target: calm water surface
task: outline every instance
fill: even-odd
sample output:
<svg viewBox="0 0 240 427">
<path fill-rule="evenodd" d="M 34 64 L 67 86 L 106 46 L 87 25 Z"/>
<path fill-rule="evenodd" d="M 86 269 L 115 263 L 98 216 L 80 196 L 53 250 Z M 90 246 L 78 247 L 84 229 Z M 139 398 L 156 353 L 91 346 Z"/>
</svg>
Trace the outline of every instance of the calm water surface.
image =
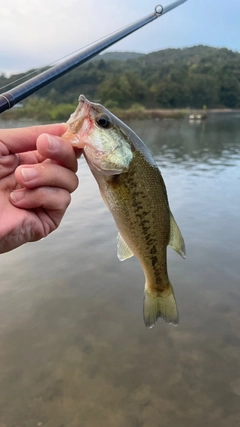
<svg viewBox="0 0 240 427">
<path fill-rule="evenodd" d="M 168 255 L 169 276 L 174 288 L 180 314 L 179 327 L 170 326 L 160 321 L 150 331 L 143 325 L 142 315 L 144 277 L 137 260 L 133 258 L 120 264 L 116 255 L 116 228 L 99 195 L 97 186 L 83 159 L 79 161 L 80 186 L 73 195 L 72 202 L 60 228 L 45 240 L 27 245 L 1 257 L 0 306 L 0 427 L 193 427 L 231 427 L 240 425 L 240 133 L 240 115 L 214 115 L 200 124 L 186 121 L 131 121 L 130 125 L 148 145 L 161 170 L 167 186 L 171 208 L 184 236 L 187 248 L 187 260 L 183 260 L 169 248 Z M 1 128 L 7 125 L 0 122 Z"/>
</svg>

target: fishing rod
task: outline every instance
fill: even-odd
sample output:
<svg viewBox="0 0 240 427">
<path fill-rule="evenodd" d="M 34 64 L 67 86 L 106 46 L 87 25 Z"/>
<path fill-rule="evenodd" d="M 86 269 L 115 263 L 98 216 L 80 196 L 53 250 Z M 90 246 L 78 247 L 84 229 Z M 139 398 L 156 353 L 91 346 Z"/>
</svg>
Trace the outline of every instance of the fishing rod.
<svg viewBox="0 0 240 427">
<path fill-rule="evenodd" d="M 165 7 L 158 5 L 155 7 L 154 12 L 131 24 L 96 42 L 82 50 L 76 55 L 30 79 L 5 93 L 0 94 L 0 114 L 6 110 L 11 108 L 16 104 L 63 75 L 86 62 L 107 48 L 144 26 L 161 16 L 187 1 L 188 0 L 178 0 Z"/>
</svg>

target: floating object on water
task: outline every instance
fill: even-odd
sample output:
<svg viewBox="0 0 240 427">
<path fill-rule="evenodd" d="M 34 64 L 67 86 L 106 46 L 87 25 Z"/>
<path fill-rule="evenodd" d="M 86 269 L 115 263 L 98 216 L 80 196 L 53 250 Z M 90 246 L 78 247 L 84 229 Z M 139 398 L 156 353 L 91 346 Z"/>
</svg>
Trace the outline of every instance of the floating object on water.
<svg viewBox="0 0 240 427">
<path fill-rule="evenodd" d="M 206 119 L 207 117 L 206 113 L 202 114 L 190 114 L 189 116 L 189 120 L 192 121 L 200 121 Z"/>
</svg>

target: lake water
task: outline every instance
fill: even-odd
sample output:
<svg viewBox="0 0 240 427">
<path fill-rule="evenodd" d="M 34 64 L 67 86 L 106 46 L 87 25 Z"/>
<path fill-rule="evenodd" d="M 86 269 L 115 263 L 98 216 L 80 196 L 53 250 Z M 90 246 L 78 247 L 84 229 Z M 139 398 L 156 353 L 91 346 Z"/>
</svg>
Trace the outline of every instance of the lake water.
<svg viewBox="0 0 240 427">
<path fill-rule="evenodd" d="M 161 321 L 151 330 L 146 328 L 142 319 L 144 277 L 138 261 L 133 258 L 121 263 L 116 256 L 116 228 L 99 195 L 98 188 L 83 158 L 79 162 L 80 186 L 72 196 L 72 202 L 58 230 L 45 240 L 29 244 L 1 256 L 0 307 L 0 427 L 196 427 L 231 427 L 240 425 L 240 114 L 225 115 L 211 115 L 206 121 L 192 123 L 187 120 L 133 121 L 128 123 L 145 141 L 161 169 L 167 188 L 171 208 L 184 236 L 187 249 L 187 259 L 183 260 L 172 250 L 168 249 L 168 267 L 170 279 L 174 287 L 180 315 L 180 324 L 176 328 Z M 0 127 L 26 124 L 0 122 Z"/>
</svg>

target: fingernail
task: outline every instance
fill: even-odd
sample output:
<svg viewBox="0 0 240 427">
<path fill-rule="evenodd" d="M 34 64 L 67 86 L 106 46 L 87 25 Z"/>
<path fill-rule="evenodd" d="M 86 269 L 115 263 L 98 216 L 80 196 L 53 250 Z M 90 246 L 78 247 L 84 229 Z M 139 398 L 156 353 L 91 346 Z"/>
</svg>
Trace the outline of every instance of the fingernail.
<svg viewBox="0 0 240 427">
<path fill-rule="evenodd" d="M 54 150 L 53 151 L 58 149 L 60 144 L 59 143 L 59 142 L 54 136 L 48 135 L 48 141 L 49 145 L 48 146 L 50 150 Z"/>
<path fill-rule="evenodd" d="M 35 168 L 22 168 L 21 171 L 24 181 L 29 181 L 37 177 L 38 175 L 38 174 Z"/>
<path fill-rule="evenodd" d="M 10 192 L 10 197 L 13 202 L 17 202 L 21 200 L 21 198 L 22 200 L 25 194 L 25 191 L 23 190 L 17 190 L 15 191 L 11 193 Z"/>
</svg>

